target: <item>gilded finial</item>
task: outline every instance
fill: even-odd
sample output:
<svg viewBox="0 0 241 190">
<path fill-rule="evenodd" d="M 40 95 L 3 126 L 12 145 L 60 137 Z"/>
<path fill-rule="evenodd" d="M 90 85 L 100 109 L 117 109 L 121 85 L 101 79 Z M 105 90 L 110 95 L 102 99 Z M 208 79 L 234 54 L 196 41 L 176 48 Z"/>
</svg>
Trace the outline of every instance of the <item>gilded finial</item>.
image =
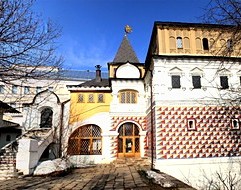
<svg viewBox="0 0 241 190">
<path fill-rule="evenodd" d="M 132 32 L 132 28 L 128 25 L 126 25 L 125 28 L 125 33 L 128 34 Z"/>
</svg>

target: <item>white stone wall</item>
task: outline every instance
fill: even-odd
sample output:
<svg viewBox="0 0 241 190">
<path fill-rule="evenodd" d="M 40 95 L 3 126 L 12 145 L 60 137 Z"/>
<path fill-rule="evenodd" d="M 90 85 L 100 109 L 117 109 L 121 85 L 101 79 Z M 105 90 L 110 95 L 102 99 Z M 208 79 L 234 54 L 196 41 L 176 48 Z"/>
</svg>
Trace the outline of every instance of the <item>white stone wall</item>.
<svg viewBox="0 0 241 190">
<path fill-rule="evenodd" d="M 27 130 L 35 128 L 40 128 L 41 111 L 45 108 L 49 108 L 52 109 L 53 113 L 53 117 L 52 122 L 53 123 L 52 127 L 58 127 L 60 124 L 60 118 L 61 106 L 59 101 L 58 103 L 58 99 L 57 96 L 53 93 L 49 91 L 47 91 L 45 92 L 40 94 L 35 97 L 33 104 L 29 104 L 31 105 L 26 110 L 26 118 L 23 126 L 25 130 Z"/>
<path fill-rule="evenodd" d="M 213 183 L 218 182 L 217 174 L 221 174 L 224 179 L 229 176 L 235 177 L 235 181 L 239 181 L 241 177 L 241 157 L 235 157 L 231 158 L 225 157 L 219 158 L 206 158 L 184 159 L 161 159 L 155 161 L 155 168 L 189 184 L 198 189 L 205 189 L 211 184 L 211 180 Z"/>
<path fill-rule="evenodd" d="M 146 109 L 146 99 L 145 94 L 143 81 L 141 80 L 116 80 L 112 81 L 112 95 L 113 99 L 110 106 L 110 111 L 111 115 L 133 115 L 137 116 L 142 115 L 145 113 Z M 119 91 L 121 91 L 122 90 L 135 90 L 138 92 L 137 103 L 133 104 L 128 104 L 120 103 L 119 100 Z"/>
<path fill-rule="evenodd" d="M 227 99 L 233 98 L 239 93 L 234 93 L 234 90 L 239 90 L 240 86 L 240 74 L 241 66 L 236 63 L 228 63 L 212 62 L 208 60 L 204 60 L 196 59 L 197 60 L 189 59 L 172 60 L 162 59 L 154 59 L 153 84 L 153 92 L 156 103 L 164 104 L 169 105 L 188 103 L 192 105 L 195 104 L 204 103 L 202 102 L 213 104 L 221 103 L 221 101 L 217 102 L 217 97 L 218 99 L 222 98 Z M 228 76 L 228 80 L 230 88 L 229 89 L 232 93 L 227 94 L 228 90 L 220 90 L 220 75 Z M 171 75 L 181 75 L 181 89 L 173 89 L 171 83 Z M 202 89 L 193 89 L 192 80 L 192 75 L 199 74 L 201 77 L 201 81 Z"/>
</svg>

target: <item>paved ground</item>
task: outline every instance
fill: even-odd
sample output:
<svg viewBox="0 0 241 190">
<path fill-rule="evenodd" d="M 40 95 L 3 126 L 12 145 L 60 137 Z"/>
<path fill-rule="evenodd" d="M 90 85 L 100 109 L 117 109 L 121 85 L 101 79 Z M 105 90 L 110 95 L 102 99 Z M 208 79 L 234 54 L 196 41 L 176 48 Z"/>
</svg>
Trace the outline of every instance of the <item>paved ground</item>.
<svg viewBox="0 0 241 190">
<path fill-rule="evenodd" d="M 44 190 L 58 190 L 62 189 L 85 190 L 109 190 L 113 189 L 120 190 L 124 189 L 127 190 L 137 189 L 142 190 L 158 189 L 162 190 L 166 189 L 158 185 L 151 182 L 142 175 L 139 175 L 146 172 L 138 172 L 145 170 L 149 167 L 147 166 L 143 167 L 139 165 L 127 163 L 117 164 L 99 165 L 91 167 L 75 169 L 70 173 L 66 175 L 62 176 L 50 177 L 26 177 L 17 179 L 13 179 L 2 181 L 0 181 L 0 190 L 21 190 L 25 189 Z M 171 189 L 188 190 L 195 190 L 185 184 L 169 176 L 167 176 L 168 179 L 174 181 L 178 186 L 178 188 L 173 188 Z"/>
</svg>

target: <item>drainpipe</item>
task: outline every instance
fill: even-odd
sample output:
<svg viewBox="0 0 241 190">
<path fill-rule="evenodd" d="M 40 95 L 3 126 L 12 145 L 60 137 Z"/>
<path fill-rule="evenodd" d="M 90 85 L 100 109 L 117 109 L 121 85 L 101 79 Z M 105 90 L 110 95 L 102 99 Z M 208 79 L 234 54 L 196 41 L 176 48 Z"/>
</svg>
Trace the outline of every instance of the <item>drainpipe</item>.
<svg viewBox="0 0 241 190">
<path fill-rule="evenodd" d="M 71 100 L 69 99 L 61 103 L 61 107 L 60 120 L 59 136 L 59 150 L 58 155 L 59 153 L 59 158 L 63 157 L 62 156 L 62 136 L 63 128 L 64 112 L 64 108 L 65 104 L 69 102 Z"/>
<path fill-rule="evenodd" d="M 153 140 L 154 141 L 153 126 L 154 123 L 153 118 L 154 115 L 153 110 L 153 81 L 152 83 L 153 78 L 153 74 L 152 70 L 149 70 L 151 75 L 151 80 L 150 84 L 151 88 L 151 170 L 155 169 L 154 168 L 154 144 Z"/>
</svg>

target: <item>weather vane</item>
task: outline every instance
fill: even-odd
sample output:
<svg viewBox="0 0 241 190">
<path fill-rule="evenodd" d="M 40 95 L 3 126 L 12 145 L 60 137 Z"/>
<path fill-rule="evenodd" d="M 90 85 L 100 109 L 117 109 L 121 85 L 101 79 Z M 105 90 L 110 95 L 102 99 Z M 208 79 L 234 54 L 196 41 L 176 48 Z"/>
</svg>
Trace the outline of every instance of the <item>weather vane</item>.
<svg viewBox="0 0 241 190">
<path fill-rule="evenodd" d="M 128 34 L 132 32 L 132 28 L 128 25 L 126 25 L 125 28 L 125 34 Z"/>
</svg>

